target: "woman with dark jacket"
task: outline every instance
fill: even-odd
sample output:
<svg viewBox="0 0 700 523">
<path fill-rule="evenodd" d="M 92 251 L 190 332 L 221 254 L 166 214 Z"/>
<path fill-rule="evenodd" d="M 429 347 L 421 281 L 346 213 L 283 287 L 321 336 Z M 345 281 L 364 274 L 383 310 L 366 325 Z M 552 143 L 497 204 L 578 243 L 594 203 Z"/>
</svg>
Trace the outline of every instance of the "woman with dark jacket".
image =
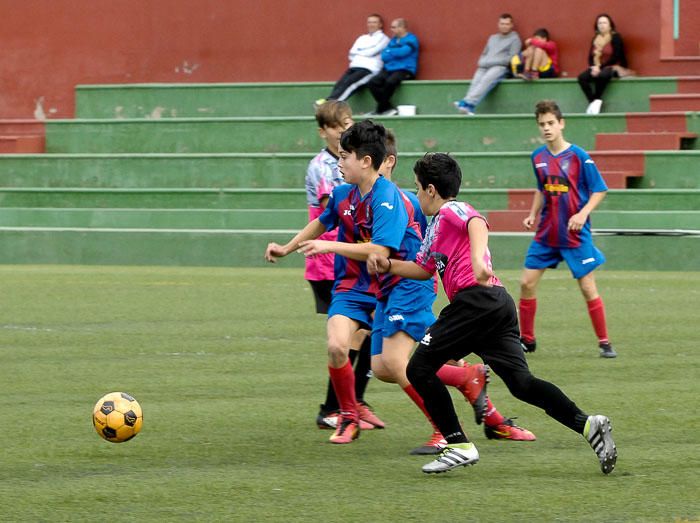
<svg viewBox="0 0 700 523">
<path fill-rule="evenodd" d="M 595 30 L 595 35 L 592 41 L 588 61 L 590 67 L 578 76 L 578 82 L 589 102 L 586 114 L 599 114 L 602 106 L 602 99 L 603 93 L 612 78 L 627 74 L 627 64 L 622 37 L 615 30 L 615 23 L 608 14 L 601 14 L 596 17 Z"/>
</svg>

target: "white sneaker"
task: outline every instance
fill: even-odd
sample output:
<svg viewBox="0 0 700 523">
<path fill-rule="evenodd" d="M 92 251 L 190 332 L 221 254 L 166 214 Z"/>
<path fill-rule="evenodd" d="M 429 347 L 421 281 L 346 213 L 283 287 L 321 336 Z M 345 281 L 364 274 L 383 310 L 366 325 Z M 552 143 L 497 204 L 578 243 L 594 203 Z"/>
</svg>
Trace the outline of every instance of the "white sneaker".
<svg viewBox="0 0 700 523">
<path fill-rule="evenodd" d="M 601 99 L 596 99 L 590 103 L 587 109 L 587 114 L 596 115 L 600 113 L 603 102 Z"/>
<path fill-rule="evenodd" d="M 474 444 L 470 442 L 449 445 L 445 448 L 437 459 L 423 466 L 421 470 L 425 473 L 440 473 L 445 472 L 460 466 L 467 466 L 476 464 L 479 460 L 479 454 Z"/>
<path fill-rule="evenodd" d="M 611 433 L 612 429 L 610 420 L 606 416 L 600 415 L 589 416 L 585 426 L 583 435 L 597 454 L 601 467 L 601 471 L 605 474 L 612 472 L 616 464 L 617 454 L 616 446 L 612 438 Z"/>
<path fill-rule="evenodd" d="M 391 108 L 379 114 L 382 116 L 393 116 L 398 114 L 398 110 L 395 108 Z"/>
</svg>

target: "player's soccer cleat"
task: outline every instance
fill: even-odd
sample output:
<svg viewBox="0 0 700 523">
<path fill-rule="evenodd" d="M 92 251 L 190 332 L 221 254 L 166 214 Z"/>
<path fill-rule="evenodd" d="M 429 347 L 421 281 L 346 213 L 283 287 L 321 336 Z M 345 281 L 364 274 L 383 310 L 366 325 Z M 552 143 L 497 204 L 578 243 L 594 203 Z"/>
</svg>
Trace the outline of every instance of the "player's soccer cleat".
<svg viewBox="0 0 700 523">
<path fill-rule="evenodd" d="M 374 428 L 381 429 L 385 428 L 385 423 L 374 413 L 369 404 L 365 402 L 358 402 L 358 411 L 360 420 L 360 424 L 361 430 L 370 430 Z M 369 425 L 367 429 L 364 424 Z"/>
<path fill-rule="evenodd" d="M 443 450 L 438 458 L 422 467 L 423 473 L 440 473 L 445 472 L 457 467 L 473 465 L 479 461 L 479 454 L 473 443 L 468 443 L 450 444 Z"/>
<path fill-rule="evenodd" d="M 459 100 L 454 102 L 454 105 L 460 113 L 465 114 L 469 116 L 473 116 L 474 114 L 475 107 L 464 100 Z"/>
<path fill-rule="evenodd" d="M 529 353 L 535 352 L 536 348 L 536 340 L 527 341 L 524 337 L 520 337 L 520 343 L 522 348 L 524 352 Z"/>
<path fill-rule="evenodd" d="M 537 439 L 534 434 L 528 430 L 514 424 L 511 418 L 507 418 L 500 424 L 493 426 L 484 426 L 485 435 L 489 439 L 501 439 L 517 441 L 533 441 Z"/>
<path fill-rule="evenodd" d="M 337 422 L 339 414 L 338 412 L 333 412 L 325 413 L 321 412 L 317 415 L 316 422 L 319 429 L 329 429 L 334 430 L 337 426 Z"/>
<path fill-rule="evenodd" d="M 486 414 L 487 406 L 487 396 L 486 389 L 489 378 L 489 366 L 481 364 L 470 365 L 467 369 L 467 378 L 464 384 L 458 388 L 465 398 L 472 406 L 475 416 L 475 423 L 481 424 Z"/>
<path fill-rule="evenodd" d="M 600 462 L 601 470 L 604 474 L 608 474 L 613 471 L 616 463 L 617 455 L 616 446 L 612 438 L 611 433 L 612 429 L 610 420 L 606 416 L 600 415 L 594 415 L 588 417 L 583 434 L 586 439 L 596 453 Z"/>
<path fill-rule="evenodd" d="M 333 435 L 331 435 L 329 439 L 331 443 L 338 444 L 348 444 L 359 437 L 360 431 L 359 422 L 349 418 L 343 418 L 342 416 L 338 418 L 338 425 Z"/>
<path fill-rule="evenodd" d="M 322 105 L 327 102 L 327 99 L 325 98 L 320 98 L 316 100 L 315 100 L 313 105 L 314 109 L 317 109 Z"/>
<path fill-rule="evenodd" d="M 425 443 L 422 446 L 414 448 L 410 453 L 412 455 L 436 455 L 441 453 L 441 452 L 447 444 L 447 442 L 439 431 L 435 430 L 432 434 L 430 439 Z"/>
<path fill-rule="evenodd" d="M 607 358 L 613 358 L 617 357 L 617 353 L 609 342 L 599 342 L 600 353 L 600 357 Z"/>
</svg>

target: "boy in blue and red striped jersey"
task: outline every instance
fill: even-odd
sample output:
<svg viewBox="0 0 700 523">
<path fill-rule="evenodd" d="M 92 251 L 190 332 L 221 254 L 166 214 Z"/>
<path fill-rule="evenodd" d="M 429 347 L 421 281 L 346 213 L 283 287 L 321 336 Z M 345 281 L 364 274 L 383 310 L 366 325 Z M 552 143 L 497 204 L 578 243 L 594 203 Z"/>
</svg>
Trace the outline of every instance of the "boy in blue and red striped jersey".
<svg viewBox="0 0 700 523">
<path fill-rule="evenodd" d="M 546 144 L 533 152 L 532 162 L 537 182 L 537 188 L 529 214 L 523 221 L 524 228 L 531 231 L 541 210 L 541 216 L 535 237 L 527 252 L 521 282 L 521 293 L 519 303 L 521 342 L 524 352 L 534 352 L 536 348 L 534 323 L 537 304 L 536 293 L 537 285 L 546 269 L 556 267 L 560 261 L 565 260 L 573 276 L 577 280 L 586 303 L 595 332 L 598 338 L 601 357 L 613 358 L 617 356 L 609 341 L 607 329 L 604 304 L 598 292 L 593 273 L 594 269 L 605 262 L 604 254 L 595 247 L 592 240 L 589 215 L 604 198 L 608 189 L 593 160 L 583 149 L 566 141 L 563 135 L 565 124 L 560 108 L 553 100 L 543 100 L 536 105 L 535 116 L 542 136 Z"/>
<path fill-rule="evenodd" d="M 424 214 L 433 216 L 415 261 L 398 260 L 376 252 L 369 255 L 367 261 L 368 272 L 387 278 L 392 275 L 419 280 L 429 280 L 438 272 L 450 303 L 441 312 L 435 323 L 430 326 L 410 360 L 406 372 L 408 378 L 422 398 L 429 414 L 448 442 L 440 457 L 422 467 L 425 473 L 445 472 L 459 466 L 473 465 L 479 461 L 479 453 L 460 425 L 450 394 L 437 374 L 447 361 L 460 359 L 471 353 L 478 354 L 504 382 L 514 397 L 545 410 L 547 414 L 567 427 L 583 435 L 597 454 L 603 474 L 609 474 L 614 468 L 617 456 L 610 420 L 602 415 L 588 416 L 555 385 L 532 375 L 520 345 L 515 304 L 493 271 L 491 254 L 488 248 L 488 225 L 484 218 L 470 205 L 456 201 L 461 183 L 461 171 L 452 157 L 441 153 L 427 153 L 414 167 L 418 199 Z"/>
</svg>

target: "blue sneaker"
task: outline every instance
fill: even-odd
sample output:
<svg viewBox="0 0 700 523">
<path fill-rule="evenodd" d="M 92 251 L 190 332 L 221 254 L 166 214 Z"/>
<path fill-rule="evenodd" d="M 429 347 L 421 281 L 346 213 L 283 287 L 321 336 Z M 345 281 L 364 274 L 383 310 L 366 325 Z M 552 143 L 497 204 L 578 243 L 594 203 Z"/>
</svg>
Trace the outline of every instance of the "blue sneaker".
<svg viewBox="0 0 700 523">
<path fill-rule="evenodd" d="M 470 104 L 463 100 L 459 100 L 454 102 L 454 106 L 458 109 L 459 112 L 470 116 L 476 114 L 474 113 L 475 107 L 471 104 Z"/>
</svg>

